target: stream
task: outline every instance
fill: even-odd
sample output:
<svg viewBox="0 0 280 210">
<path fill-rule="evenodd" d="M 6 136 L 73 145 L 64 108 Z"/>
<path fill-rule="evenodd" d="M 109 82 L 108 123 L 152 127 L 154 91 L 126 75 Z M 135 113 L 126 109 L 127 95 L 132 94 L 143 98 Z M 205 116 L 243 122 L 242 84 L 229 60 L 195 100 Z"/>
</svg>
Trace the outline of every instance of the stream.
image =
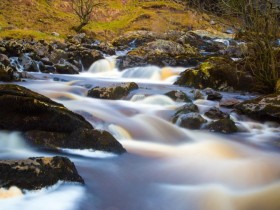
<svg viewBox="0 0 280 210">
<path fill-rule="evenodd" d="M 184 68 L 159 67 L 153 66 L 133 68 L 120 72 L 114 67 L 114 57 L 110 57 L 93 64 L 89 70 L 78 75 L 62 75 L 38 73 L 29 73 L 33 78 L 17 84 L 38 92 L 64 105 L 71 110 L 84 116 L 95 128 L 107 130 L 123 145 L 128 152 L 120 156 L 97 151 L 63 149 L 63 155 L 68 156 L 75 164 L 79 173 L 85 180 L 85 186 L 75 184 L 59 183 L 54 186 L 37 192 L 33 191 L 7 199 L 0 200 L 0 210 L 29 210 L 33 209 L 50 210 L 192 210 L 280 210 L 280 158 L 279 149 L 272 142 L 280 139 L 280 126 L 271 122 L 260 123 L 239 115 L 226 108 L 222 111 L 228 112 L 241 132 L 229 135 L 213 133 L 205 130 L 191 130 L 182 128 L 169 122 L 177 107 L 183 106 L 184 102 L 175 102 L 163 94 L 169 91 L 174 90 L 181 90 L 191 97 L 193 89 L 171 85 L 178 75 Z M 18 132 L 2 132 L 0 134 L 0 159 L 12 159 L 58 155 L 35 150 L 26 145 Z M 132 92 L 123 100 L 104 100 L 86 97 L 89 88 L 97 86 L 106 86 L 119 83 L 134 81 L 139 85 L 139 89 Z M 194 101 L 202 114 L 213 106 L 220 107 L 218 102 L 199 99 Z M 242 101 L 255 96 L 237 93 L 222 93 L 224 98 L 234 98 Z"/>
</svg>

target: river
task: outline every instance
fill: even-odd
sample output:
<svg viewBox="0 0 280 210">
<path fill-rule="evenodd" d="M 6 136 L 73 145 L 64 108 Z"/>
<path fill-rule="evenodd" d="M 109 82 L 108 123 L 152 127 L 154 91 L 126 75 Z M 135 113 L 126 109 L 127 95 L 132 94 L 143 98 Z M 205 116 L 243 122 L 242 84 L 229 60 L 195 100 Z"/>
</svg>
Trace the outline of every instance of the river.
<svg viewBox="0 0 280 210">
<path fill-rule="evenodd" d="M 160 68 L 155 66 L 134 68 L 120 72 L 114 68 L 114 58 L 109 58 L 93 65 L 90 70 L 79 75 L 61 75 L 37 73 L 29 73 L 34 79 L 28 79 L 18 84 L 40 93 L 64 105 L 71 110 L 84 116 L 95 128 L 108 130 L 121 142 L 128 152 L 124 155 L 118 156 L 112 154 L 87 150 L 72 150 L 64 149 L 62 154 L 69 157 L 75 164 L 79 173 L 85 180 L 85 187 L 76 184 L 60 183 L 52 187 L 35 192 L 26 192 L 22 195 L 0 200 L 0 210 L 29 210 L 33 209 L 50 210 L 198 210 L 280 210 L 280 156 L 277 148 L 272 142 L 279 140 L 280 132 L 280 126 L 270 122 L 260 123 L 234 113 L 229 109 L 223 109 L 230 113 L 232 118 L 242 132 L 229 135 L 212 133 L 208 131 L 183 129 L 169 121 L 177 108 L 185 104 L 181 102 L 175 102 L 163 94 L 171 90 L 181 90 L 191 97 L 191 89 L 172 85 L 176 77 L 184 68 Z M 25 158 L 37 156 L 52 156 L 57 154 L 40 152 L 26 145 L 18 132 L 2 132 L 0 134 L 0 159 L 10 159 Z M 136 82 L 140 88 L 134 91 L 123 100 L 103 100 L 86 97 L 86 93 L 90 87 L 110 85 L 130 81 Z M 194 101 L 202 113 L 214 106 L 219 106 L 218 102 L 199 99 Z M 224 98 L 236 98 L 243 101 L 254 96 L 237 93 L 222 93 Z"/>
</svg>

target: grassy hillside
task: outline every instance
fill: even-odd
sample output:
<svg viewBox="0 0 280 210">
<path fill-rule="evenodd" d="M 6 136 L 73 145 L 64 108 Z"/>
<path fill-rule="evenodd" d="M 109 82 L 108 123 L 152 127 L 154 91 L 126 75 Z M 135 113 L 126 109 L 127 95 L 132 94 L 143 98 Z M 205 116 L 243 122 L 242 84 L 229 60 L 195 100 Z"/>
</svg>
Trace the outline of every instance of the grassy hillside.
<svg viewBox="0 0 280 210">
<path fill-rule="evenodd" d="M 170 0 L 155 1 L 127 0 L 107 0 L 103 1 L 103 5 L 95 9 L 92 15 L 92 20 L 89 25 L 84 28 L 85 32 L 94 36 L 100 39 L 110 39 L 126 31 L 143 29 L 158 32 L 162 32 L 174 29 L 184 29 L 188 28 L 201 29 L 207 28 L 211 30 L 219 26 L 213 26 L 209 24 L 210 19 L 207 15 L 203 15 L 198 13 Z M 78 24 L 78 18 L 71 12 L 70 0 L 0 0 L 0 37 L 31 37 L 49 39 L 54 39 L 50 32 L 58 32 L 62 38 L 67 35 L 75 33 L 71 28 Z"/>
</svg>

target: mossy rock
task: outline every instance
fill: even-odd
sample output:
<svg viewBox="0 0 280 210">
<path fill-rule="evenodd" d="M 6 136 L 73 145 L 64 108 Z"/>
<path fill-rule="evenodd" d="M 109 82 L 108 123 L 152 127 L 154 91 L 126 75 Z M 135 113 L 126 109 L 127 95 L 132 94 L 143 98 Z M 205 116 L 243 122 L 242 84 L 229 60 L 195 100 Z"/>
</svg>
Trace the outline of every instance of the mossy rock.
<svg viewBox="0 0 280 210">
<path fill-rule="evenodd" d="M 0 130 L 22 131 L 29 143 L 38 147 L 45 149 L 58 149 L 62 148 L 85 149 L 90 149 L 108 151 L 118 153 L 122 153 L 126 151 L 118 141 L 110 134 L 95 130 L 90 123 L 86 121 L 83 117 L 69 110 L 61 104 L 57 103 L 46 97 L 21 86 L 9 84 L 4 85 L 0 85 Z M 82 134 L 86 134 L 88 138 L 84 138 Z"/>
<path fill-rule="evenodd" d="M 130 83 L 126 83 L 119 85 L 118 85 L 111 87 L 95 87 L 88 91 L 88 96 L 90 97 L 102 99 L 108 99 L 115 100 L 120 99 L 126 96 L 132 91 L 138 89 L 138 85 L 136 83 L 132 82 Z"/>
<path fill-rule="evenodd" d="M 213 57 L 208 59 L 204 62 L 200 64 L 198 68 L 192 69 L 188 69 L 180 74 L 179 78 L 175 83 L 176 85 L 187 86 L 203 89 L 209 87 L 218 90 L 222 90 L 226 91 L 230 90 L 251 91 L 254 89 L 254 80 L 252 76 L 246 72 L 239 71 L 238 64 L 228 57 Z"/>
<path fill-rule="evenodd" d="M 182 45 L 173 41 L 162 40 L 157 40 L 146 44 L 131 51 L 125 56 L 119 58 L 120 62 L 119 63 L 119 68 L 124 69 L 133 67 L 138 66 L 155 65 L 163 67 L 164 66 L 182 66 L 193 65 L 197 64 L 201 57 L 197 49 L 187 44 L 186 45 Z"/>
<path fill-rule="evenodd" d="M 56 157 L 38 158 L 31 158 L 23 160 L 0 160 L 0 178 L 1 182 L 0 184 L 0 188 L 8 188 L 14 186 L 24 190 L 37 190 L 42 188 L 51 186 L 57 183 L 58 181 L 73 182 L 84 184 L 84 181 L 77 171 L 74 164 L 68 158 L 64 157 L 54 156 Z"/>
<path fill-rule="evenodd" d="M 280 93 L 274 93 L 276 94 L 272 94 L 259 97 L 258 98 L 246 101 L 239 104 L 235 107 L 238 111 L 254 119 L 260 120 L 263 121 L 267 120 L 274 121 L 280 123 Z"/>
</svg>

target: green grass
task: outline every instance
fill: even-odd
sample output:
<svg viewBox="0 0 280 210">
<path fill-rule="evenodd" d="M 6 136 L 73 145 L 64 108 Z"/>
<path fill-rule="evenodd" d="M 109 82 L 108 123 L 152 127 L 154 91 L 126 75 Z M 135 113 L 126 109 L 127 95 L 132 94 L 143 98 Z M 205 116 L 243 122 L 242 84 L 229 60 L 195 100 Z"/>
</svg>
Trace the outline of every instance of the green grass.
<svg viewBox="0 0 280 210">
<path fill-rule="evenodd" d="M 180 30 L 190 27 L 197 28 L 205 28 L 209 27 L 209 22 L 203 21 L 200 14 L 194 15 L 191 10 L 185 11 L 182 5 L 176 3 L 169 0 L 153 1 L 127 0 L 127 4 L 123 5 L 121 0 L 107 0 L 101 2 L 104 4 L 94 10 L 92 21 L 83 29 L 89 34 L 91 34 L 100 39 L 111 39 L 118 35 L 127 31 L 145 29 L 157 32 L 162 32 L 175 29 Z M 18 38 L 31 36 L 31 37 L 51 39 L 55 37 L 48 35 L 52 32 L 58 32 L 63 37 L 69 34 L 75 34 L 71 27 L 79 25 L 78 18 L 71 12 L 71 8 L 68 1 L 64 0 L 23 0 L 19 1 L 15 0 L 0 0 L 0 37 L 10 36 L 14 36 Z M 2 30 L 8 27 L 14 30 Z"/>
</svg>

